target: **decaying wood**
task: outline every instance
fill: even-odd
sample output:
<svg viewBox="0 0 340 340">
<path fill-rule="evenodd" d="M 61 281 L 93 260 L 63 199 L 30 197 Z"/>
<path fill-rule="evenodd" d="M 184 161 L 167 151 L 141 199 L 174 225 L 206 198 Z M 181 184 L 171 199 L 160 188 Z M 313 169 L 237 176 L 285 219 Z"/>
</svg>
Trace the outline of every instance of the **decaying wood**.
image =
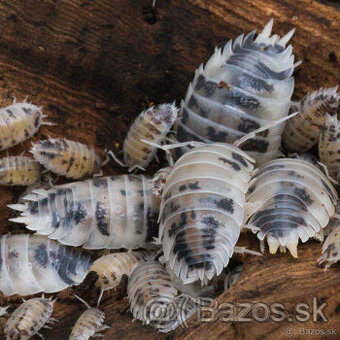
<svg viewBox="0 0 340 340">
<path fill-rule="evenodd" d="M 29 148 L 31 141 L 44 137 L 64 137 L 93 145 L 102 150 L 106 147 L 113 149 L 118 147 L 137 113 L 150 104 L 182 99 L 195 69 L 211 55 L 215 45 L 221 45 L 242 33 L 261 28 L 272 16 L 275 20 L 274 30 L 281 35 L 295 26 L 297 30 L 292 40 L 297 60 L 304 60 L 296 75 L 296 98 L 320 87 L 339 85 L 340 33 L 339 7 L 328 1 L 321 3 L 311 0 L 157 0 L 156 21 L 145 7 L 150 6 L 151 0 L 32 0 L 28 1 L 6 0 L 0 2 L 0 92 L 3 106 L 9 104 L 15 96 L 19 101 L 28 96 L 36 105 L 44 105 L 44 111 L 57 126 L 53 127 L 44 126 L 32 140 L 9 150 L 9 155 L 16 155 Z M 315 264 L 322 246 L 314 241 L 298 248 L 300 257 L 296 260 L 286 254 L 242 258 L 245 269 L 238 283 L 219 298 L 219 302 L 283 302 L 291 313 L 297 302 L 310 303 L 313 296 L 326 303 L 325 313 L 329 319 L 329 323 L 311 322 L 300 324 L 287 322 L 275 323 L 210 322 L 198 325 L 194 319 L 186 330 L 180 330 L 170 337 L 187 339 L 250 338 L 285 338 L 285 329 L 292 327 L 297 331 L 301 328 L 325 329 L 336 328 L 340 333 L 338 292 L 339 280 L 339 265 L 325 272 Z M 130 314 L 124 311 L 128 305 L 123 292 L 105 293 L 102 306 L 107 316 L 106 324 L 112 327 L 105 334 L 105 339 L 167 338 L 137 322 L 132 323 Z M 42 332 L 46 339 L 65 339 L 83 307 L 71 297 L 75 292 L 94 305 L 98 296 L 89 277 L 82 286 L 60 293 L 55 308 L 54 317 L 60 319 L 60 325 Z M 12 213 L 5 204 L 15 202 L 22 192 L 22 189 L 0 188 L 0 233 L 23 231 L 23 227 L 7 222 Z M 104 174 L 121 173 L 125 170 L 111 163 L 104 170 Z M 248 247 L 259 249 L 254 236 L 250 235 L 243 238 Z M 1 305 L 9 302 L 15 306 L 21 299 L 15 296 L 10 298 L 0 298 Z"/>
</svg>

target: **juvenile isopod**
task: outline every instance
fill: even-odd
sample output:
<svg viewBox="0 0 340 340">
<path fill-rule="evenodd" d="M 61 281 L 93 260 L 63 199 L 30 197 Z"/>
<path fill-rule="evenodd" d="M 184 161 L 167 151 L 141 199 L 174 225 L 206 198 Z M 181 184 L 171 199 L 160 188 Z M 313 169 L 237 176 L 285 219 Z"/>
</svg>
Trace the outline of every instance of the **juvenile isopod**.
<svg viewBox="0 0 340 340">
<path fill-rule="evenodd" d="M 291 102 L 291 97 L 294 87 L 294 79 L 292 75 L 295 68 L 291 45 L 285 47 L 295 31 L 293 29 L 281 38 L 276 34 L 271 36 L 273 21 L 272 19 L 255 38 L 256 30 L 245 36 L 241 34 L 233 43 L 230 39 L 223 49 L 217 48 L 205 66 L 201 65 L 196 71 L 194 79 L 189 86 L 185 99 L 182 103 L 180 117 L 177 123 L 177 138 L 179 142 L 191 141 L 193 140 L 206 143 L 219 142 L 232 143 L 248 133 L 278 121 L 287 116 Z M 280 122 L 242 144 L 241 149 L 256 160 L 258 165 L 275 158 L 280 146 L 282 133 L 285 123 Z"/>
<path fill-rule="evenodd" d="M 335 115 L 339 104 L 340 95 L 337 91 L 337 87 L 325 89 L 322 88 L 317 91 L 308 94 L 300 101 L 293 104 L 291 108 L 291 112 L 298 111 L 299 114 L 288 120 L 282 135 L 282 144 L 286 150 L 294 152 L 305 152 L 311 149 L 318 142 L 321 129 L 325 120 L 326 114 Z"/>
<path fill-rule="evenodd" d="M 0 185 L 11 186 L 28 186 L 33 184 L 39 181 L 41 173 L 40 168 L 40 164 L 33 159 L 29 157 L 21 156 L 11 156 L 0 159 Z"/>
<path fill-rule="evenodd" d="M 80 284 L 85 278 L 92 262 L 90 255 L 77 249 L 64 246 L 55 241 L 42 236 L 23 234 L 11 235 L 7 234 L 0 237 L 0 289 L 4 295 L 11 295 L 16 294 L 23 295 L 29 295 L 41 292 L 52 293 L 60 291 L 72 285 Z"/>
<path fill-rule="evenodd" d="M 330 219 L 334 214 L 338 196 L 332 185 L 322 171 L 311 164 L 301 160 L 285 158 L 270 161 L 254 171 L 247 197 L 247 214 L 249 218 L 247 224 L 256 234 L 261 243 L 261 249 L 264 250 L 264 239 L 266 239 L 269 246 L 270 253 L 276 253 L 278 248 L 282 251 L 289 250 L 293 257 L 297 257 L 297 247 L 300 238 L 303 243 L 315 236 L 326 227 Z"/>
<path fill-rule="evenodd" d="M 41 108 L 25 101 L 20 103 L 14 101 L 11 105 L 0 109 L 0 151 L 4 150 L 16 145 L 33 136 L 39 129 L 41 125 L 52 125 L 52 124 L 43 120 L 47 116 L 42 113 Z"/>
<path fill-rule="evenodd" d="M 42 339 L 43 337 L 39 332 L 41 328 L 51 328 L 47 325 L 53 325 L 57 320 L 50 318 L 52 314 L 54 301 L 52 298 L 48 299 L 43 297 L 41 298 L 33 298 L 26 301 L 17 308 L 12 314 L 8 320 L 5 327 L 4 332 L 7 340 L 22 340 L 29 339 L 35 335 L 39 335 Z"/>
<path fill-rule="evenodd" d="M 64 139 L 53 139 L 51 138 L 46 140 L 40 141 L 32 145 L 31 152 L 36 160 L 49 170 L 59 175 L 74 179 L 79 179 L 87 175 L 95 174 L 99 172 L 101 167 L 101 158 L 96 154 L 95 150 L 84 144 L 77 142 Z"/>
<path fill-rule="evenodd" d="M 67 184 L 47 190 L 39 189 L 24 198 L 25 204 L 9 204 L 10 208 L 21 211 L 21 216 L 10 220 L 16 222 L 26 224 L 27 228 L 35 231 L 39 234 L 45 235 L 62 243 L 73 246 L 82 246 L 89 249 L 117 249 L 121 248 L 132 249 L 153 247 L 153 238 L 158 236 L 158 226 L 156 222 L 159 209 L 159 200 L 152 194 L 150 179 L 141 175 L 120 175 L 122 176 L 99 177 L 84 181 Z"/>
</svg>

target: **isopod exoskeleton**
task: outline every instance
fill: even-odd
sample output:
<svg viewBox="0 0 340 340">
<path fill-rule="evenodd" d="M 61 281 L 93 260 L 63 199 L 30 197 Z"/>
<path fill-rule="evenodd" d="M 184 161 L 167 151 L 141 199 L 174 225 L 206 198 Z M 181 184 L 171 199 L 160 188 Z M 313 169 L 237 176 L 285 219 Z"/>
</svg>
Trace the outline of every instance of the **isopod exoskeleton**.
<svg viewBox="0 0 340 340">
<path fill-rule="evenodd" d="M 59 175 L 74 179 L 79 179 L 87 175 L 98 173 L 100 170 L 101 164 L 101 160 L 94 150 L 84 144 L 64 139 L 53 139 L 52 138 L 34 143 L 32 146 L 31 152 L 36 160 L 49 170 Z"/>
<path fill-rule="evenodd" d="M 145 143 L 141 140 L 146 140 L 156 144 L 161 144 L 177 118 L 178 110 L 173 104 L 162 104 L 160 105 L 154 106 L 142 112 L 131 126 L 124 141 L 123 151 L 125 164 L 131 168 L 137 167 L 146 168 L 155 156 L 157 151 L 157 147 Z"/>
<path fill-rule="evenodd" d="M 247 197 L 247 214 L 249 218 L 247 224 L 253 231 L 261 241 L 261 248 L 264 249 L 264 241 L 266 237 L 271 254 L 276 253 L 278 248 L 283 252 L 287 248 L 293 256 L 297 257 L 297 247 L 300 238 L 303 243 L 314 236 L 327 226 L 330 218 L 334 214 L 338 196 L 332 185 L 322 171 L 311 164 L 301 160 L 285 158 L 268 162 L 254 171 Z"/>
<path fill-rule="evenodd" d="M 160 221 L 159 242 L 163 248 L 165 261 L 169 263 L 171 270 L 182 280 L 184 284 L 199 280 L 205 284 L 215 276 L 220 274 L 227 265 L 234 251 L 234 247 L 239 237 L 244 215 L 245 196 L 250 178 L 250 173 L 253 169 L 252 158 L 238 148 L 230 144 L 214 143 L 195 148 L 187 152 L 177 161 L 168 177 L 163 190 L 160 211 Z"/>
<path fill-rule="evenodd" d="M 50 318 L 52 314 L 54 301 L 43 297 L 41 298 L 33 298 L 26 301 L 22 304 L 15 310 L 7 321 L 4 331 L 7 340 L 22 340 L 29 339 L 35 335 L 38 335 L 43 338 L 42 335 L 38 333 L 41 328 L 45 327 L 49 324 L 53 324 L 56 320 L 52 318 Z"/>
<path fill-rule="evenodd" d="M 147 261 L 140 264 L 135 268 L 130 277 L 128 283 L 127 291 L 130 304 L 130 310 L 135 319 L 142 321 L 145 324 L 150 325 L 156 328 L 160 320 L 161 315 L 159 314 L 161 310 L 166 310 L 168 306 L 173 304 L 173 300 L 177 294 L 177 289 L 175 288 L 169 275 L 160 262 L 156 261 Z"/>
<path fill-rule="evenodd" d="M 21 156 L 11 156 L 0 159 L 0 185 L 11 186 L 28 186 L 33 184 L 39 181 L 41 173 L 40 170 L 40 164 L 33 159 L 29 157 Z"/>
<path fill-rule="evenodd" d="M 95 178 L 81 182 L 70 183 L 47 190 L 39 189 L 32 194 L 24 197 L 25 204 L 13 204 L 8 206 L 13 209 L 20 211 L 22 216 L 12 219 L 12 221 L 26 224 L 27 228 L 71 246 L 82 246 L 89 249 L 117 249 L 121 248 L 132 249 L 152 247 L 153 238 L 158 236 L 158 226 L 156 222 L 159 208 L 159 201 L 152 195 L 150 181 L 146 176 L 128 175 L 122 175 L 99 178 Z"/>
<path fill-rule="evenodd" d="M 318 141 L 321 129 L 324 122 L 326 114 L 336 114 L 339 103 L 340 96 L 337 92 L 337 87 L 325 89 L 322 88 L 317 91 L 308 94 L 300 101 L 292 105 L 291 112 L 299 112 L 299 114 L 288 120 L 282 135 L 282 144 L 286 150 L 294 152 L 305 152 L 311 149 Z"/>
<path fill-rule="evenodd" d="M 42 112 L 40 108 L 30 103 L 26 102 L 18 103 L 15 102 L 11 105 L 0 109 L 0 151 L 7 149 L 22 142 L 31 137 L 38 131 L 41 125 L 49 125 L 52 123 L 44 122 L 43 119 L 48 116 L 42 114 Z"/>
<path fill-rule="evenodd" d="M 325 121 L 320 133 L 319 144 L 318 146 L 319 150 L 319 157 L 321 162 L 326 166 L 330 176 L 339 183 L 340 181 L 340 125 L 337 116 L 336 111 L 334 115 L 326 115 Z"/>
<path fill-rule="evenodd" d="M 25 234 L 17 235 L 2 235 L 0 238 L 0 289 L 4 295 L 12 295 L 14 294 L 27 295 L 35 294 L 39 292 L 51 293 L 60 291 L 72 285 L 80 284 L 85 278 L 92 261 L 90 254 L 84 253 L 77 249 L 64 246 L 55 241 L 41 236 Z"/>
<path fill-rule="evenodd" d="M 294 69 L 294 55 L 292 55 L 292 46 L 285 47 L 293 34 L 294 29 L 281 38 L 277 35 L 270 36 L 273 23 L 272 19 L 265 27 L 263 31 L 255 38 L 256 30 L 245 36 L 241 35 L 233 42 L 229 41 L 223 49 L 217 48 L 205 66 L 201 65 L 196 71 L 194 79 L 189 86 L 186 96 L 181 108 L 180 119 L 177 123 L 177 138 L 180 143 L 193 140 L 206 143 L 217 142 L 231 143 L 250 132 L 273 123 L 287 116 L 289 111 L 294 84 L 294 80 L 292 76 Z M 275 158 L 280 146 L 281 136 L 285 123 L 282 122 L 260 133 L 242 144 L 241 149 L 256 160 L 257 165 Z"/>
</svg>

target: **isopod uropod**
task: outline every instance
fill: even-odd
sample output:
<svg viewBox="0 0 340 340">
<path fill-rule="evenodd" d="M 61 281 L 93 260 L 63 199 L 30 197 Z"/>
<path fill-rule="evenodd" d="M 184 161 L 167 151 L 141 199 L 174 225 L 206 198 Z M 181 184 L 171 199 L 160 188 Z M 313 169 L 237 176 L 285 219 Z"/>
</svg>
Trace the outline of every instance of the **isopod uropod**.
<svg viewBox="0 0 340 340">
<path fill-rule="evenodd" d="M 35 143 L 32 146 L 31 152 L 36 160 L 49 170 L 59 175 L 74 179 L 79 179 L 87 175 L 98 173 L 100 171 L 101 163 L 100 157 L 96 154 L 95 150 L 90 148 L 86 145 L 81 143 L 64 139 L 53 139 L 51 138 L 46 140 Z"/>
<path fill-rule="evenodd" d="M 17 235 L 2 235 L 0 238 L 0 289 L 4 295 L 12 295 L 14 294 L 27 295 L 35 294 L 39 292 L 51 293 L 60 291 L 72 285 L 80 284 L 84 280 L 92 261 L 90 255 L 77 249 L 64 246 L 53 240 L 41 236 L 25 234 Z"/>
<path fill-rule="evenodd" d="M 33 184 L 40 180 L 40 164 L 33 159 L 29 157 L 21 156 L 11 156 L 0 159 L 0 185 L 13 186 L 28 186 Z"/>
<path fill-rule="evenodd" d="M 254 171 L 247 197 L 247 214 L 249 218 L 247 223 L 249 227 L 254 227 L 254 232 L 261 241 L 261 248 L 264 249 L 264 241 L 266 237 L 271 253 L 275 253 L 279 247 L 282 252 L 287 248 L 293 256 L 297 257 L 297 246 L 300 238 L 303 243 L 313 237 L 327 226 L 330 218 L 334 214 L 338 196 L 332 185 L 322 171 L 311 164 L 301 160 L 285 158 L 270 161 Z"/>
<path fill-rule="evenodd" d="M 21 216 L 10 220 L 26 224 L 28 229 L 37 231 L 37 233 L 45 235 L 64 244 L 75 246 L 82 246 L 89 249 L 100 249 L 104 248 L 113 249 L 125 248 L 132 249 L 153 247 L 153 238 L 158 236 L 158 227 L 156 222 L 159 208 L 159 201 L 152 195 L 150 181 L 146 176 L 128 175 L 92 178 L 86 181 L 67 184 L 47 190 L 39 189 L 32 194 L 24 197 L 25 203 L 8 205 L 10 208 L 21 211 Z"/>
<path fill-rule="evenodd" d="M 167 180 L 163 190 L 160 211 L 160 221 L 159 240 L 163 248 L 165 261 L 169 263 L 171 270 L 186 284 L 200 279 L 205 284 L 215 276 L 220 274 L 227 265 L 235 249 L 235 245 L 239 237 L 244 215 L 245 196 L 250 178 L 250 173 L 253 169 L 252 160 L 245 152 L 230 144 L 214 143 L 195 148 L 185 153 L 175 164 Z"/>
</svg>

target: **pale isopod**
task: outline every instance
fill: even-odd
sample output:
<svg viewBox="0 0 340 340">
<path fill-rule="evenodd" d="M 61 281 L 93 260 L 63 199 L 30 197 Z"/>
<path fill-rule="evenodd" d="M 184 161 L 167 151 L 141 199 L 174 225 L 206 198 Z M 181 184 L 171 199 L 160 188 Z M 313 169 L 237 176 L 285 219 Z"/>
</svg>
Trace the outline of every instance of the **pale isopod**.
<svg viewBox="0 0 340 340">
<path fill-rule="evenodd" d="M 182 103 L 180 119 L 177 123 L 177 138 L 180 143 L 193 140 L 206 143 L 217 142 L 224 142 L 231 143 L 250 132 L 273 123 L 287 116 L 289 111 L 294 84 L 294 79 L 292 75 L 294 68 L 294 57 L 291 45 L 286 45 L 294 33 L 294 29 L 281 38 L 277 35 L 270 36 L 273 23 L 272 19 L 265 27 L 263 31 L 255 37 L 257 31 L 253 31 L 244 37 L 242 33 L 234 43 L 230 40 L 223 49 L 217 48 L 205 66 L 201 65 L 196 71 L 193 82 L 189 86 L 185 99 Z M 256 160 L 258 165 L 276 157 L 281 141 L 281 136 L 285 123 L 282 122 L 264 131 L 242 144 L 241 149 Z"/>
<path fill-rule="evenodd" d="M 31 137 L 38 131 L 41 125 L 51 125 L 51 123 L 45 122 L 43 119 L 48 116 L 42 114 L 42 112 L 40 108 L 30 103 L 25 102 L 19 103 L 13 102 L 13 104 L 1 109 L 0 110 L 0 151 L 7 149 L 18 144 Z"/>
<path fill-rule="evenodd" d="M 33 159 L 29 157 L 21 156 L 11 156 L 0 159 L 0 185 L 13 186 L 28 186 L 33 184 L 39 181 L 41 172 L 40 171 L 40 164 Z"/>
<path fill-rule="evenodd" d="M 94 150 L 84 144 L 64 139 L 53 139 L 52 138 L 34 143 L 32 146 L 31 152 L 36 160 L 49 170 L 59 175 L 74 179 L 79 179 L 87 175 L 98 173 L 100 170 L 101 164 L 101 160 Z"/>
<path fill-rule="evenodd" d="M 235 245 L 239 237 L 244 215 L 245 196 L 250 178 L 250 173 L 253 169 L 252 158 L 238 148 L 230 144 L 214 143 L 195 148 L 184 154 L 175 164 L 172 171 L 168 177 L 163 191 L 160 212 L 160 220 L 159 241 L 163 248 L 165 261 L 169 263 L 171 270 L 186 284 L 200 279 L 205 284 L 215 276 L 220 274 L 227 265 L 235 249 Z"/>
<path fill-rule="evenodd" d="M 70 286 L 79 284 L 84 280 L 92 261 L 90 255 L 74 248 L 70 248 L 42 236 L 23 234 L 17 235 L 2 235 L 0 238 L 0 289 L 4 295 L 11 295 L 16 294 L 25 295 L 29 295 L 41 292 L 51 293 L 60 291 Z"/>
<path fill-rule="evenodd" d="M 339 103 L 340 96 L 337 92 L 337 87 L 325 89 L 322 88 L 317 91 L 308 94 L 300 101 L 292 105 L 291 112 L 299 111 L 299 114 L 288 120 L 282 135 L 282 144 L 286 150 L 296 152 L 305 152 L 311 149 L 318 141 L 322 126 L 325 120 L 326 114 L 336 114 Z"/>
<path fill-rule="evenodd" d="M 152 247 L 153 238 L 158 236 L 158 227 L 156 222 L 159 208 L 159 201 L 152 195 L 150 181 L 146 176 L 128 175 L 122 175 L 99 178 L 95 178 L 81 182 L 72 183 L 46 190 L 41 189 L 35 190 L 33 194 L 24 197 L 26 204 L 13 204 L 8 206 L 21 212 L 21 216 L 13 219 L 12 221 L 26 224 L 27 228 L 57 240 L 64 244 L 75 246 L 82 246 L 89 249 L 116 249 L 123 248 L 132 249 Z"/>
<path fill-rule="evenodd" d="M 297 257 L 297 247 L 300 238 L 303 243 L 314 236 L 326 227 L 330 218 L 334 214 L 338 196 L 332 185 L 322 171 L 311 164 L 301 160 L 287 158 L 270 161 L 254 171 L 247 197 L 247 214 L 249 218 L 247 223 L 249 227 L 253 227 L 255 232 L 261 241 L 261 248 L 264 249 L 264 241 L 266 237 L 271 253 L 276 253 L 278 248 L 284 252 L 287 248 L 293 256 Z"/>
</svg>

